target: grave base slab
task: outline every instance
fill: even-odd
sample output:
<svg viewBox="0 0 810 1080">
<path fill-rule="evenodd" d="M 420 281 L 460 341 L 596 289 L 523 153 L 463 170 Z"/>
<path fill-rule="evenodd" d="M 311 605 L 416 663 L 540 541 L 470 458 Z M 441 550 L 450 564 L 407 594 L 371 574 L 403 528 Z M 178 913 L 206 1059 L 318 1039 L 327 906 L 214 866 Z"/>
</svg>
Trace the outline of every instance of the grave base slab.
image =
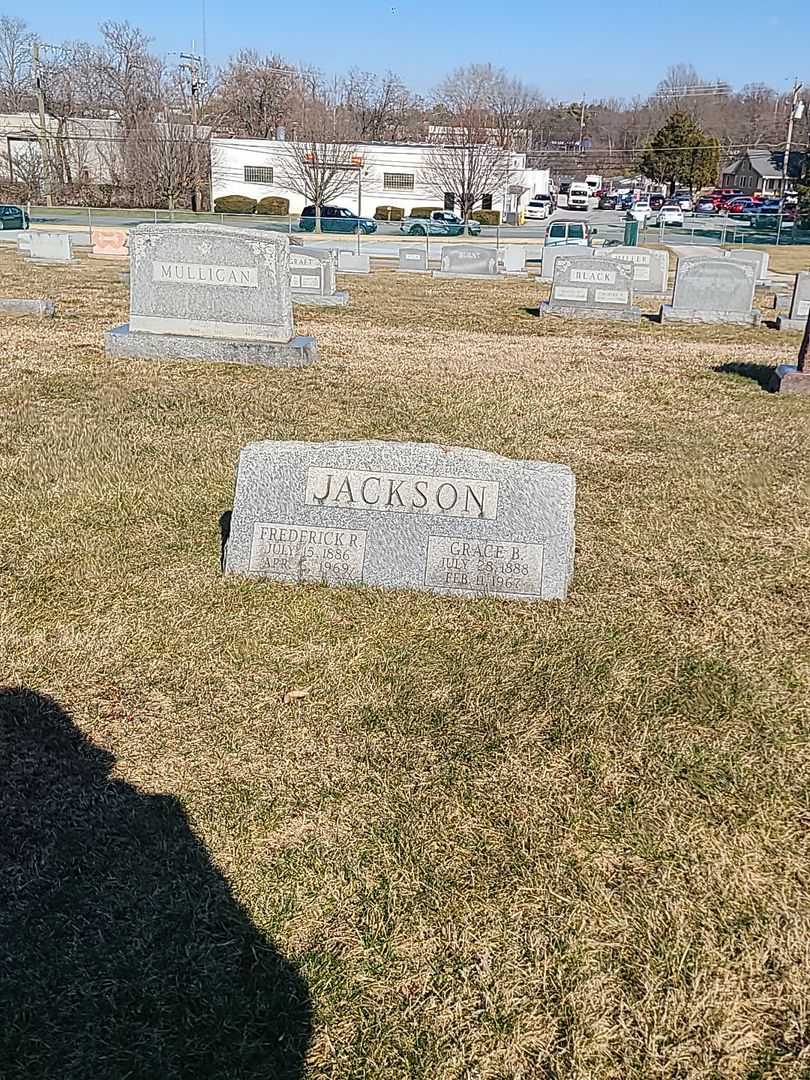
<svg viewBox="0 0 810 1080">
<path fill-rule="evenodd" d="M 483 281 L 495 281 L 505 276 L 501 274 L 466 274 L 447 271 L 433 271 L 431 275 L 435 278 L 450 279 L 463 279 Z"/>
<path fill-rule="evenodd" d="M 620 310 L 612 310 L 608 308 L 584 307 L 580 305 L 570 305 L 554 301 L 542 301 L 539 306 L 539 316 L 553 316 L 590 321 L 617 321 L 638 325 L 641 318 L 641 310 L 636 307 L 624 308 Z"/>
<path fill-rule="evenodd" d="M 781 331 L 788 331 L 803 332 L 807 324 L 807 319 L 795 319 L 785 316 L 779 316 L 776 321 L 777 329 Z"/>
<path fill-rule="evenodd" d="M 292 301 L 294 305 L 301 306 L 339 307 L 346 306 L 349 301 L 349 293 L 345 291 L 337 291 L 332 294 L 324 294 L 298 292 L 292 291 Z"/>
<path fill-rule="evenodd" d="M 55 311 L 54 301 L 41 299 L 18 299 L 8 298 L 0 300 L 0 315 L 32 315 L 42 317 L 53 318 Z"/>
<path fill-rule="evenodd" d="M 761 318 L 760 310 L 753 309 L 749 312 L 694 309 L 688 308 L 677 308 L 672 305 L 662 305 L 659 315 L 661 324 L 680 323 L 697 324 L 701 323 L 712 324 L 731 324 L 740 325 L 759 326 Z"/>
<path fill-rule="evenodd" d="M 781 364 L 776 369 L 769 385 L 769 391 L 785 394 L 810 395 L 810 371 L 798 372 L 796 364 Z"/>
<path fill-rule="evenodd" d="M 315 339 L 309 336 L 296 336 L 286 343 L 280 343 L 219 339 L 165 334 L 155 334 L 130 330 L 127 323 L 104 333 L 105 354 L 111 357 L 131 359 L 176 360 L 206 360 L 222 363 L 276 367 L 302 367 L 316 363 L 318 356 Z"/>
</svg>

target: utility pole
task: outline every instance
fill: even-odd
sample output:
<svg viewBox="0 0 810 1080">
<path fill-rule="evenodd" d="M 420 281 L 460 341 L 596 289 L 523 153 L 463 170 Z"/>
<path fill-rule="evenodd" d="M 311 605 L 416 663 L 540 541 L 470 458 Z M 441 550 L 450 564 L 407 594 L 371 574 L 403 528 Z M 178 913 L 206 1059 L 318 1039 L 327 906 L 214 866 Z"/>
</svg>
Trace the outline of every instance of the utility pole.
<svg viewBox="0 0 810 1080">
<path fill-rule="evenodd" d="M 585 119 L 585 97 L 584 93 L 581 104 L 580 117 L 579 150 L 582 154 L 583 146 Z"/>
<path fill-rule="evenodd" d="M 32 67 L 38 103 L 38 137 L 43 167 L 46 205 L 52 208 L 53 202 L 51 180 L 51 174 L 49 148 L 45 123 L 45 100 L 40 58 L 40 42 L 34 41 L 32 45 Z"/>
<path fill-rule="evenodd" d="M 781 195 L 783 202 L 782 210 L 784 207 L 784 200 L 786 195 L 789 172 L 789 165 L 790 151 L 793 134 L 794 120 L 800 120 L 804 112 L 804 103 L 799 96 L 803 84 L 796 79 L 793 89 L 789 113 L 782 172 L 781 189 Z"/>
<path fill-rule="evenodd" d="M 180 53 L 180 59 L 186 62 L 180 68 L 189 72 L 190 78 L 191 104 L 192 144 L 193 185 L 192 192 L 192 209 L 195 213 L 200 211 L 202 202 L 199 169 L 197 130 L 199 107 L 199 93 L 201 85 L 201 69 L 202 61 L 200 57 L 194 54 Z"/>
</svg>

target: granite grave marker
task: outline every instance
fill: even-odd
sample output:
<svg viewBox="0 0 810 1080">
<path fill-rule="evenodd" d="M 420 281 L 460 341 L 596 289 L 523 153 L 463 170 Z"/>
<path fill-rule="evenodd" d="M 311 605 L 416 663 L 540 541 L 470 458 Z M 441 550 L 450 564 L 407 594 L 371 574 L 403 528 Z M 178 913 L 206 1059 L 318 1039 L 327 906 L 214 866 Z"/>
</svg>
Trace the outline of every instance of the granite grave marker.
<svg viewBox="0 0 810 1080">
<path fill-rule="evenodd" d="M 629 263 L 633 269 L 633 286 L 634 296 L 645 295 L 659 295 L 667 292 L 668 286 L 669 258 L 667 251 L 650 249 L 635 246 L 600 247 L 599 254 L 617 261 Z"/>
<path fill-rule="evenodd" d="M 348 292 L 336 290 L 336 275 L 335 256 L 331 250 L 316 247 L 294 246 L 290 248 L 290 280 L 293 302 L 300 305 L 319 306 L 344 306 L 348 301 Z"/>
<path fill-rule="evenodd" d="M 398 250 L 398 272 L 411 273 L 428 273 L 427 252 L 424 248 L 418 247 L 400 247 Z"/>
<path fill-rule="evenodd" d="M 130 322 L 105 333 L 106 354 L 119 357 L 165 359 L 206 359 L 220 362 L 280 366 L 301 366 L 315 362 L 317 354 L 314 338 L 294 336 L 289 261 L 289 245 L 285 235 L 219 224 L 140 225 L 130 230 Z"/>
<path fill-rule="evenodd" d="M 557 259 L 550 299 L 540 303 L 540 314 L 595 320 L 606 320 L 639 323 L 641 310 L 633 306 L 633 265 L 605 257 L 567 256 Z"/>
<path fill-rule="evenodd" d="M 128 254 L 127 244 L 128 240 L 126 230 L 107 228 L 93 228 L 91 233 L 92 243 L 92 255 L 96 257 L 127 258 Z"/>
<path fill-rule="evenodd" d="M 47 232 L 33 229 L 29 234 L 30 238 L 30 256 L 32 261 L 55 263 L 69 263 L 73 261 L 70 236 L 67 232 Z"/>
<path fill-rule="evenodd" d="M 366 274 L 370 273 L 370 255 L 363 253 L 355 253 L 340 249 L 338 252 L 338 271 L 343 273 Z"/>
<path fill-rule="evenodd" d="M 526 272 L 526 250 L 523 245 L 515 244 L 509 244 L 502 247 L 503 257 L 503 272 L 508 275 L 525 276 Z"/>
<path fill-rule="evenodd" d="M 268 441 L 249 444 L 241 450 L 225 562 L 226 572 L 289 582 L 321 581 L 334 585 L 366 585 L 424 590 L 459 596 L 494 596 L 521 600 L 564 599 L 573 570 L 575 479 L 568 466 L 538 461 L 518 461 L 477 450 L 428 444 L 374 441 L 317 443 Z"/>
<path fill-rule="evenodd" d="M 662 305 L 660 312 L 661 322 L 724 323 L 759 325 L 760 312 L 752 307 L 756 282 L 756 272 L 753 265 L 720 257 L 680 259 L 677 267 L 672 305 Z"/>
<path fill-rule="evenodd" d="M 553 281 L 556 262 L 557 258 L 568 257 L 593 258 L 595 253 L 594 249 L 585 245 L 559 244 L 544 247 L 542 257 L 541 280 L 549 282 Z"/>
<path fill-rule="evenodd" d="M 444 245 L 441 254 L 440 270 L 432 272 L 434 277 L 453 277 L 476 278 L 498 276 L 498 248 L 480 245 L 459 244 L 457 245 Z"/>
<path fill-rule="evenodd" d="M 778 316 L 777 321 L 777 329 L 785 331 L 789 330 L 803 332 L 810 314 L 810 272 L 800 271 L 796 276 L 788 316 Z"/>
</svg>

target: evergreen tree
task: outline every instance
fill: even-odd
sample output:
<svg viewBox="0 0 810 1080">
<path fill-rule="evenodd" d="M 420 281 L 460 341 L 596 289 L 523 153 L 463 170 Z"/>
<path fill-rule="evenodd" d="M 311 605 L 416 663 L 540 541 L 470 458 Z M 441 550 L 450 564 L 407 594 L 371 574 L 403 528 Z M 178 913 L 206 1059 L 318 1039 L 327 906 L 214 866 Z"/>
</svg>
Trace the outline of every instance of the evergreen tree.
<svg viewBox="0 0 810 1080">
<path fill-rule="evenodd" d="M 717 181 L 719 166 L 719 144 L 717 139 L 708 136 L 690 115 L 676 110 L 658 131 L 646 148 L 639 164 L 640 171 L 649 179 L 667 184 L 671 195 L 679 185 L 686 187 L 691 191 Z"/>
</svg>

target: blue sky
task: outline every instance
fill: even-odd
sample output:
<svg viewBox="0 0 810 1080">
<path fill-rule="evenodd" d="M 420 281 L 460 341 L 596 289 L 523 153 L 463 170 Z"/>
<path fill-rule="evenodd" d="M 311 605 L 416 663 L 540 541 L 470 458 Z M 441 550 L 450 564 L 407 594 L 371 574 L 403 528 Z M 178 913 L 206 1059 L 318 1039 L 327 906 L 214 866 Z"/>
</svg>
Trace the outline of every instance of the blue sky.
<svg viewBox="0 0 810 1080">
<path fill-rule="evenodd" d="M 810 2 L 796 0 L 768 6 L 757 0 L 742 0 L 726 6 L 695 0 L 669 5 L 632 0 L 616 3 L 593 0 L 555 4 L 525 1 L 460 0 L 352 0 L 341 6 L 333 0 L 306 0 L 298 4 L 244 0 L 226 5 L 219 0 L 139 0 L 85 0 L 76 5 L 44 0 L 35 8 L 23 8 L 18 0 L 0 0 L 0 12 L 22 15 L 46 42 L 71 38 L 93 39 L 101 19 L 128 19 L 150 32 L 160 53 L 189 49 L 193 38 L 201 50 L 203 2 L 206 6 L 207 54 L 216 63 L 243 45 L 282 53 L 292 62 L 308 62 L 330 73 L 354 66 L 373 71 L 395 70 L 414 88 L 426 92 L 448 71 L 461 64 L 487 61 L 505 68 L 553 98 L 647 95 L 671 63 L 691 62 L 705 78 L 723 78 L 736 87 L 758 80 L 786 90 L 795 75 L 810 78 Z"/>
</svg>

